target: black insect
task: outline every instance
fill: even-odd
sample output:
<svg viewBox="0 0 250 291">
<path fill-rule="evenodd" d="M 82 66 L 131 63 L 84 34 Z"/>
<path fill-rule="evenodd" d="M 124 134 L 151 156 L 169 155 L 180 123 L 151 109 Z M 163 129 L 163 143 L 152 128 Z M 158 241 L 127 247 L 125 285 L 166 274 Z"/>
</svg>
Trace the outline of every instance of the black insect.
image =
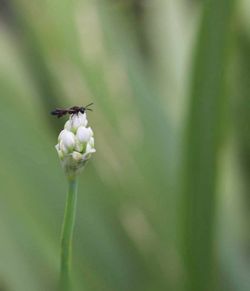
<svg viewBox="0 0 250 291">
<path fill-rule="evenodd" d="M 89 104 L 84 107 L 74 106 L 68 109 L 63 109 L 57 108 L 51 112 L 51 114 L 57 116 L 59 118 L 67 114 L 78 114 L 79 112 L 83 113 L 87 110 L 92 111 L 91 107 L 90 109 L 89 107 L 94 104 L 92 103 Z"/>
</svg>

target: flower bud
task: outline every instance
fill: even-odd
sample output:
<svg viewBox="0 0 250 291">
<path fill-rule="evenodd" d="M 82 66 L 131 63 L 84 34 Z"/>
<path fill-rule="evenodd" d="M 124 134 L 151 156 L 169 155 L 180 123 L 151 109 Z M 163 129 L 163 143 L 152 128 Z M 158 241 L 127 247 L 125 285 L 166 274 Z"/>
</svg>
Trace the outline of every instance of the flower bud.
<svg viewBox="0 0 250 291">
<path fill-rule="evenodd" d="M 59 135 L 58 140 L 58 144 L 55 146 L 62 165 L 66 173 L 69 178 L 74 177 L 83 169 L 86 163 L 90 158 L 92 154 L 96 151 L 94 147 L 94 141 L 93 132 L 90 127 L 86 127 L 88 123 L 86 113 L 83 114 L 79 112 L 78 114 L 73 114 L 65 124 L 64 128 Z"/>
<path fill-rule="evenodd" d="M 74 148 L 75 144 L 75 136 L 72 132 L 65 129 L 60 133 L 58 140 L 59 138 L 59 147 L 62 151 L 67 152 L 72 152 Z"/>
<path fill-rule="evenodd" d="M 76 132 L 79 127 L 82 126 L 86 127 L 87 126 L 87 122 L 86 113 L 82 114 L 83 113 L 77 113 L 79 114 L 74 114 L 70 117 L 71 125 L 71 130 L 74 132 Z"/>
<path fill-rule="evenodd" d="M 93 133 L 90 127 L 89 128 L 83 127 L 85 126 L 80 126 L 77 130 L 76 136 L 79 141 L 83 143 L 87 143 L 90 139 L 93 134 Z"/>
</svg>

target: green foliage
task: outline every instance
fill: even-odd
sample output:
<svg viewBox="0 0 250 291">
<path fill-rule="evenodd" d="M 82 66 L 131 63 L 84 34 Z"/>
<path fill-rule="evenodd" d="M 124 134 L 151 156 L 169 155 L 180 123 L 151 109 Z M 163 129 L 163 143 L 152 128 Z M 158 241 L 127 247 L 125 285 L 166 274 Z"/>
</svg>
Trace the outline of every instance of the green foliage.
<svg viewBox="0 0 250 291">
<path fill-rule="evenodd" d="M 65 0 L 45 1 L 16 0 L 8 2 L 1 11 L 0 42 L 0 86 L 1 90 L 0 129 L 2 136 L 0 146 L 0 180 L 1 184 L 0 207 L 0 291 L 55 291 L 59 276 L 60 234 L 67 189 L 67 183 L 54 148 L 62 122 L 49 114 L 53 108 L 94 103 L 94 112 L 87 115 L 94 131 L 97 151 L 80 177 L 79 193 L 73 251 L 73 262 L 75 289 L 81 291 L 161 291 L 165 290 L 182 291 L 232 290 L 248 291 L 250 287 L 248 251 L 249 241 L 248 221 L 249 203 L 249 62 L 248 58 L 250 37 L 249 22 L 245 12 L 249 8 L 247 1 L 228 0 L 186 1 L 182 0 L 158 1 L 120 1 L 69 1 Z M 241 21 L 236 23 L 237 12 Z"/>
</svg>

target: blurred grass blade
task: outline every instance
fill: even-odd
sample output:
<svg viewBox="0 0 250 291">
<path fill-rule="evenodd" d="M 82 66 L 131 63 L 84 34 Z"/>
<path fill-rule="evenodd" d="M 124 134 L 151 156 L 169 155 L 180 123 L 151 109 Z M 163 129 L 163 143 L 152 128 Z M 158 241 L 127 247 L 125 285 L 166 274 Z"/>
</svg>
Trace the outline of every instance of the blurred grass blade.
<svg viewBox="0 0 250 291">
<path fill-rule="evenodd" d="M 30 20 L 30 16 L 25 5 L 18 1 L 9 2 L 9 9 L 11 12 L 12 18 L 10 22 L 10 26 L 17 39 L 17 43 L 23 55 L 23 60 L 29 72 L 31 78 L 39 93 L 41 107 L 44 111 L 51 129 L 52 126 L 57 132 L 61 126 L 61 120 L 57 120 L 50 116 L 49 114 L 52 109 L 58 107 L 63 101 L 63 93 L 60 86 L 56 81 L 51 71 L 48 58 L 43 50 L 41 43 L 41 37 L 35 28 L 34 23 Z"/>
<path fill-rule="evenodd" d="M 227 101 L 225 93 L 225 74 L 228 58 L 228 53 L 230 33 L 234 2 L 233 0 L 209 0 L 204 2 L 204 12 L 197 44 L 192 83 L 191 87 L 190 108 L 189 116 L 187 124 L 187 135 L 185 149 L 183 196 L 184 214 L 183 235 L 184 257 L 186 266 L 187 276 L 186 289 L 191 291 L 214 290 L 213 272 L 214 268 L 213 247 L 213 238 L 217 169 L 218 152 L 221 139 L 221 126 L 223 122 L 224 108 Z"/>
</svg>

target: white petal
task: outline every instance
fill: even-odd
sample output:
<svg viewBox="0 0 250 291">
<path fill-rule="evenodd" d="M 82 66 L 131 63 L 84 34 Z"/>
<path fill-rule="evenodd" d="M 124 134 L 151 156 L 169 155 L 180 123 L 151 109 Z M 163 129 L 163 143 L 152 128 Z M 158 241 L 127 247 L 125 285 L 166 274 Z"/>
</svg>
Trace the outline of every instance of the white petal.
<svg viewBox="0 0 250 291">
<path fill-rule="evenodd" d="M 69 120 L 65 123 L 64 128 L 65 129 L 69 131 L 71 130 L 71 121 Z"/>
<path fill-rule="evenodd" d="M 68 153 L 68 151 L 67 146 L 66 148 L 64 144 L 61 140 L 59 144 L 59 149 L 63 154 L 63 155 Z"/>
<path fill-rule="evenodd" d="M 60 134 L 59 138 L 60 142 L 60 146 L 61 148 L 61 143 L 68 149 L 73 149 L 75 145 L 75 137 L 73 133 L 67 130 L 63 130 Z"/>
<path fill-rule="evenodd" d="M 93 147 L 92 146 L 89 142 L 86 147 L 86 153 L 92 153 L 96 152 L 96 149 Z"/>
<path fill-rule="evenodd" d="M 94 138 L 92 136 L 89 141 L 89 143 L 93 148 L 94 146 Z"/>
<path fill-rule="evenodd" d="M 81 125 L 86 127 L 88 123 L 87 116 L 85 112 L 84 114 L 80 114 L 82 115 L 81 120 Z"/>
<path fill-rule="evenodd" d="M 85 112 L 84 114 L 83 114 L 79 112 L 78 114 L 73 114 L 70 119 L 71 119 L 71 122 L 72 130 L 75 131 L 79 128 L 78 127 L 82 126 L 86 126 L 87 124 L 87 120 Z"/>
<path fill-rule="evenodd" d="M 64 132 L 67 132 L 67 130 L 65 129 L 61 131 L 58 137 L 58 141 L 61 141 L 62 136 L 66 133 Z"/>
<path fill-rule="evenodd" d="M 62 149 L 61 151 L 58 143 L 55 147 L 57 151 L 59 158 L 63 158 L 63 154 Z"/>
<path fill-rule="evenodd" d="M 84 148 L 84 144 L 82 143 L 77 139 L 76 138 L 75 150 L 78 152 L 82 152 Z"/>
<path fill-rule="evenodd" d="M 76 135 L 78 140 L 83 143 L 85 143 L 89 141 L 91 137 L 92 132 L 90 128 L 87 128 L 83 126 L 80 126 L 77 131 Z"/>
<path fill-rule="evenodd" d="M 90 132 L 91 137 L 93 137 L 93 132 L 91 128 L 92 127 L 88 127 L 88 128 Z"/>
</svg>

